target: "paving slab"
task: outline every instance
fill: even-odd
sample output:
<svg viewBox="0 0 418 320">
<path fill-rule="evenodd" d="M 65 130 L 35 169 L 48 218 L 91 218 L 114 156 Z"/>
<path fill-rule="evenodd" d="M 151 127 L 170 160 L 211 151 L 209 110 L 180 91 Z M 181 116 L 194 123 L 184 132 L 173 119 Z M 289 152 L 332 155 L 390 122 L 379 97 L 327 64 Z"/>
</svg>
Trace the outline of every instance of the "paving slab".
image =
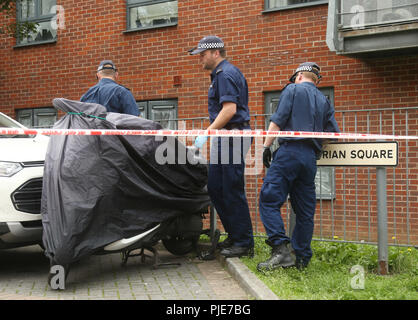
<svg viewBox="0 0 418 320">
<path fill-rule="evenodd" d="M 254 299 L 253 295 L 249 294 L 237 280 L 233 278 L 219 260 L 203 261 L 196 258 L 191 255 L 180 257 L 174 256 L 162 248 L 159 248 L 161 262 L 179 263 L 179 266 L 161 266 L 154 270 L 151 260 L 141 261 L 140 257 L 130 257 L 126 266 L 121 265 L 122 260 L 120 253 L 95 256 L 91 256 L 76 263 L 72 266 L 67 279 L 65 290 L 52 290 L 47 283 L 47 276 L 49 269 L 49 262 L 39 246 L 30 246 L 21 248 L 0 250 L 0 299 L 15 300 L 247 300 Z"/>
</svg>

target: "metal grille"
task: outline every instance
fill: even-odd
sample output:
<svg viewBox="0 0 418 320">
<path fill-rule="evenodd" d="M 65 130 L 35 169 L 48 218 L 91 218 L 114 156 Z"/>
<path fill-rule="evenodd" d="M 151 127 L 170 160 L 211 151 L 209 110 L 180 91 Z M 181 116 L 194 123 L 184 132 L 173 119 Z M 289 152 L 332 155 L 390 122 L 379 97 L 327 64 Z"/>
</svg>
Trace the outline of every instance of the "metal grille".
<svg viewBox="0 0 418 320">
<path fill-rule="evenodd" d="M 42 191 L 42 178 L 36 178 L 26 182 L 16 190 L 12 194 L 12 200 L 14 207 L 15 205 L 16 210 L 28 213 L 35 214 L 39 214 L 40 212 L 41 201 Z"/>
</svg>

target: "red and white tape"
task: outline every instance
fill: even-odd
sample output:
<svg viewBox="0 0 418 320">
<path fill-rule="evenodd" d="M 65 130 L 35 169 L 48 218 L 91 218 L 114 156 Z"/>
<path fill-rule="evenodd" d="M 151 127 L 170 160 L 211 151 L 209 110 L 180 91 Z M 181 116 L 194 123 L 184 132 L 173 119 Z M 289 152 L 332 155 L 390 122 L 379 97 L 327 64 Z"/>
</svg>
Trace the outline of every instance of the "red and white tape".
<svg viewBox="0 0 418 320">
<path fill-rule="evenodd" d="M 114 129 L 110 130 L 90 129 L 34 129 L 12 128 L 0 128 L 0 135 L 33 135 L 37 134 L 50 136 L 51 135 L 86 135 L 99 136 L 118 135 L 165 136 L 185 137 L 206 136 L 219 136 L 242 137 L 283 137 L 306 138 L 341 139 L 359 139 L 382 140 L 417 140 L 418 136 L 392 135 L 369 134 L 355 133 L 316 132 L 300 131 L 274 131 L 252 130 L 124 130 Z"/>
</svg>

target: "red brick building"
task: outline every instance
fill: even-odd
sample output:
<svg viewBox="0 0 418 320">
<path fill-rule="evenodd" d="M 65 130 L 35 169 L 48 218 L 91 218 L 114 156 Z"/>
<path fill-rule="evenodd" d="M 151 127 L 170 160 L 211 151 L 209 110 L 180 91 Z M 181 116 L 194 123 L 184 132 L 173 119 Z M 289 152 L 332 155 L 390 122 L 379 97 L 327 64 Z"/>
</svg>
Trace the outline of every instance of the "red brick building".
<svg viewBox="0 0 418 320">
<path fill-rule="evenodd" d="M 265 128 L 264 114 L 271 113 L 280 92 L 295 68 L 302 62 L 315 61 L 321 66 L 323 79 L 319 86 L 334 103 L 340 128 L 345 132 L 380 133 L 402 135 L 418 135 L 418 10 L 416 1 L 365 1 L 364 8 L 355 0 L 344 1 L 244 0 L 231 1 L 221 0 L 156 1 L 92 0 L 81 1 L 67 0 L 27 0 L 18 10 L 17 19 L 39 21 L 39 31 L 31 37 L 18 41 L 12 37 L 0 35 L 0 111 L 20 120 L 28 125 L 39 126 L 48 122 L 37 121 L 43 116 L 35 110 L 50 110 L 52 98 L 61 97 L 78 100 L 89 87 L 95 84 L 95 70 L 102 59 L 113 59 L 119 70 L 119 82 L 130 88 L 145 116 L 158 119 L 157 107 L 170 105 L 169 117 L 181 119 L 207 116 L 207 91 L 210 83 L 209 76 L 202 68 L 197 57 L 189 56 L 187 50 L 194 47 L 204 35 L 218 35 L 224 40 L 229 60 L 239 67 L 247 78 L 250 94 L 250 109 L 253 116 L 253 127 Z M 329 199 L 318 199 L 315 236 L 323 238 L 339 237 L 348 240 L 376 241 L 376 183 L 374 168 L 336 168 L 329 177 L 333 178 Z M 388 195 L 389 237 L 396 237 L 398 243 L 418 244 L 418 154 L 417 139 L 408 142 L 399 141 L 399 166 L 395 169 L 388 169 Z M 257 231 L 264 232 L 258 217 L 257 202 L 263 173 L 248 177 L 247 192 Z M 206 127 L 205 119 L 187 123 L 187 127 Z"/>
</svg>

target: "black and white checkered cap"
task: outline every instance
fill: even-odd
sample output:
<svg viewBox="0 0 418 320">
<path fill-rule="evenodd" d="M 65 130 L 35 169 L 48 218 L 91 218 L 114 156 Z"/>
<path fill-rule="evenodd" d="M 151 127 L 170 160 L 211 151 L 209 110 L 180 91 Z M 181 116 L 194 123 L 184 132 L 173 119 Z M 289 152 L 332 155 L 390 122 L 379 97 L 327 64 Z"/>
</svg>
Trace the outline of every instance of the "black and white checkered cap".
<svg viewBox="0 0 418 320">
<path fill-rule="evenodd" d="M 216 36 L 206 36 L 199 41 L 198 46 L 194 48 L 189 50 L 189 53 L 192 55 L 198 54 L 206 50 L 211 49 L 219 49 L 224 48 L 224 43 L 221 38 L 220 38 Z"/>
<path fill-rule="evenodd" d="M 320 74 L 320 67 L 314 62 L 305 62 L 301 64 L 297 67 L 297 68 L 292 76 L 289 80 L 289 81 L 293 83 L 295 82 L 297 73 L 302 72 L 311 72 L 315 74 L 318 78 L 318 80 L 322 78 L 322 77 Z"/>
</svg>

